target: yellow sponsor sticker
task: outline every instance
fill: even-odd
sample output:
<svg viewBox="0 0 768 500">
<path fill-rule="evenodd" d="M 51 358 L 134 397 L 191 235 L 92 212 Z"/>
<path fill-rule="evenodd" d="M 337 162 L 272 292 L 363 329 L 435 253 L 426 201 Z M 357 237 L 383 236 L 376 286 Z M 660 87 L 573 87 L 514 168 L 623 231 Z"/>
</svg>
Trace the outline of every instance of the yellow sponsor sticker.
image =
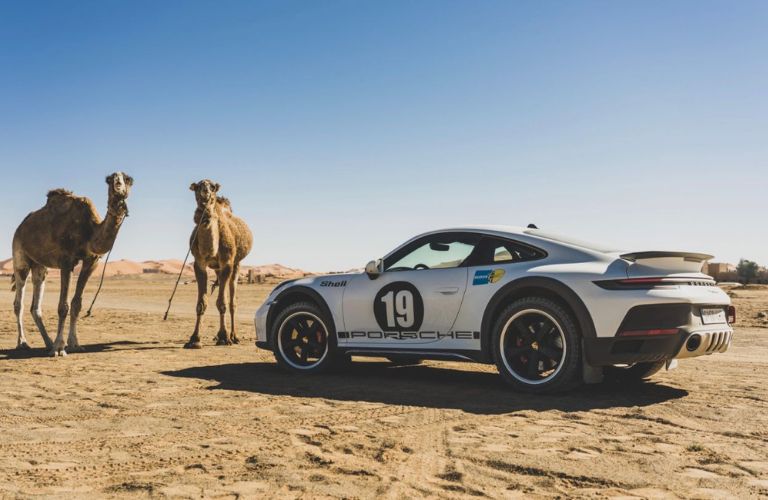
<svg viewBox="0 0 768 500">
<path fill-rule="evenodd" d="M 489 282 L 491 283 L 495 283 L 502 279 L 506 272 L 502 269 L 495 269 L 490 273 L 489 278 Z"/>
</svg>

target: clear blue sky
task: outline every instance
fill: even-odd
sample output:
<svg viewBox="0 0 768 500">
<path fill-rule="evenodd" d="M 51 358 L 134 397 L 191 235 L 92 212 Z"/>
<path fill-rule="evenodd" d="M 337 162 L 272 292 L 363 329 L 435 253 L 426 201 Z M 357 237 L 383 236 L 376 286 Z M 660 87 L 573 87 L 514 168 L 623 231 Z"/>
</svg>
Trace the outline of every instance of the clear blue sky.
<svg viewBox="0 0 768 500">
<path fill-rule="evenodd" d="M 123 169 L 135 177 L 130 216 L 117 240 L 113 258 L 183 258 L 192 224 L 194 199 L 188 184 L 205 177 L 215 179 L 256 234 L 250 264 L 277 262 L 313 270 L 333 270 L 361 266 L 417 232 L 461 223 L 536 224 L 545 229 L 634 249 L 683 249 L 710 252 L 729 262 L 744 256 L 768 265 L 768 1 L 511 2 L 207 1 L 101 1 L 0 1 L 0 163 L 3 205 L 0 221 L 0 258 L 10 256 L 12 233 L 26 213 L 43 205 L 48 188 L 65 187 L 92 198 L 103 214 L 106 202 L 105 175 Z"/>
</svg>

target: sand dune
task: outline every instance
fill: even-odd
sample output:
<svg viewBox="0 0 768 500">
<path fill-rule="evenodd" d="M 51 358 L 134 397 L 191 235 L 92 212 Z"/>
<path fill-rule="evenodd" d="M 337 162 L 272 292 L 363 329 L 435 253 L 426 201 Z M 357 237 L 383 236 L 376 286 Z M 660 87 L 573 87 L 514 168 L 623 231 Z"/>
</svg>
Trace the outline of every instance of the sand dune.
<svg viewBox="0 0 768 500">
<path fill-rule="evenodd" d="M 123 259 L 107 263 L 105 276 L 109 277 L 120 276 L 129 276 L 145 274 L 166 274 L 177 275 L 181 270 L 183 261 L 174 259 L 156 260 L 151 260 L 140 262 Z M 290 279 L 312 274 L 300 269 L 289 267 L 275 263 L 256 266 L 242 266 L 240 274 L 247 274 L 249 270 L 253 269 L 255 273 L 283 279 Z M 12 259 L 0 260 L 0 275 L 13 275 L 13 264 Z M 184 269 L 184 276 L 194 276 L 194 271 L 191 263 L 187 263 Z M 104 262 L 102 258 L 93 275 L 99 277 L 104 269 Z M 48 277 L 59 276 L 58 270 L 50 269 Z M 75 274 L 79 274 L 81 267 L 79 264 L 75 269 Z"/>
</svg>

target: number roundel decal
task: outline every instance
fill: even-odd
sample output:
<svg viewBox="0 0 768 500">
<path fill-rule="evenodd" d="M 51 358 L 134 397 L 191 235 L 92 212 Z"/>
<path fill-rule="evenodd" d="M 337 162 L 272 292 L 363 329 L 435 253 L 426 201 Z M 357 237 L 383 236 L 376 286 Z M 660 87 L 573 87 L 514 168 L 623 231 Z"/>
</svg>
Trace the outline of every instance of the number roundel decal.
<svg viewBox="0 0 768 500">
<path fill-rule="evenodd" d="M 373 306 L 375 318 L 382 331 L 418 331 L 423 322 L 424 308 L 422 297 L 416 287 L 408 282 L 393 282 L 383 287 L 376 295 Z"/>
</svg>

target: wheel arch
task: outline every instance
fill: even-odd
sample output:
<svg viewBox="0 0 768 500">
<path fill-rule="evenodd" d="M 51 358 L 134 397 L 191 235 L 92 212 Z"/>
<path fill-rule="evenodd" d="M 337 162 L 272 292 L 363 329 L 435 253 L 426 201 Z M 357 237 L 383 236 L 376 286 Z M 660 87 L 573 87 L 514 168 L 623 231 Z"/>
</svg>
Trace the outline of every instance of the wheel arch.
<svg viewBox="0 0 768 500">
<path fill-rule="evenodd" d="M 325 316 L 328 323 L 329 334 L 336 335 L 336 330 L 334 318 L 324 298 L 316 291 L 309 287 L 298 285 L 286 289 L 279 293 L 274 302 L 267 315 L 266 325 L 269 345 L 274 349 L 273 324 L 275 319 L 281 311 L 290 305 L 298 302 L 305 301 L 312 303 L 319 307 Z"/>
<path fill-rule="evenodd" d="M 489 301 L 483 314 L 481 326 L 481 350 L 490 360 L 493 355 L 491 341 L 493 324 L 501 310 L 510 302 L 525 297 L 543 297 L 555 301 L 567 309 L 572 314 L 576 321 L 582 336 L 586 338 L 596 338 L 596 333 L 593 320 L 586 306 L 577 294 L 569 287 L 556 279 L 545 277 L 526 277 L 511 282 L 502 287 Z"/>
</svg>

